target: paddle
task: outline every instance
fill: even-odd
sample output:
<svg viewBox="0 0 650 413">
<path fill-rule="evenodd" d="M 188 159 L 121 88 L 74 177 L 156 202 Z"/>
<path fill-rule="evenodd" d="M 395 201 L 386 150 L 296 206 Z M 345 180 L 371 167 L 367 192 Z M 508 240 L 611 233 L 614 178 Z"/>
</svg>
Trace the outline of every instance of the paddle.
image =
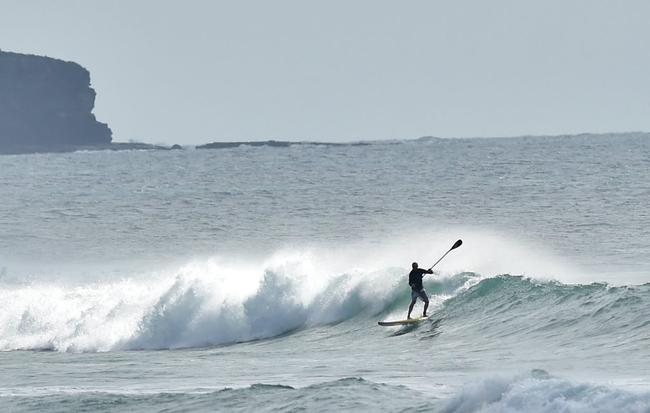
<svg viewBox="0 0 650 413">
<path fill-rule="evenodd" d="M 453 245 L 437 262 L 432 265 L 429 269 L 430 270 L 442 260 L 448 253 L 462 245 L 462 240 L 458 239 Z"/>
</svg>

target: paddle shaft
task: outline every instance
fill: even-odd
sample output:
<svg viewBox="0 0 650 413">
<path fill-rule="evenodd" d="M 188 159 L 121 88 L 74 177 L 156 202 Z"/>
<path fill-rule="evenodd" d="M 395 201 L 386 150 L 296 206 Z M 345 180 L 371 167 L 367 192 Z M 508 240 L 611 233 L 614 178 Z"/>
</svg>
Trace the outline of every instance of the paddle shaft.
<svg viewBox="0 0 650 413">
<path fill-rule="evenodd" d="M 452 249 L 449 250 L 437 261 L 428 269 L 430 270 L 436 266 L 451 250 Z"/>
<path fill-rule="evenodd" d="M 460 247 L 458 246 L 462 245 L 462 240 L 458 240 L 441 258 L 432 265 L 429 269 L 430 270 L 434 267 L 450 252 L 454 249 Z"/>
</svg>

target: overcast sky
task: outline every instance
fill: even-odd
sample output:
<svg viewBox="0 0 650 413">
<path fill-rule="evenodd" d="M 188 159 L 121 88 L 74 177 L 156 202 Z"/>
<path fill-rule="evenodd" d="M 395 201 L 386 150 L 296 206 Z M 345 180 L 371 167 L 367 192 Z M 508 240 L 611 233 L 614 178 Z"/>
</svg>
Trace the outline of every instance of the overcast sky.
<svg viewBox="0 0 650 413">
<path fill-rule="evenodd" d="M 372 0 L 282 1 L 38 0 L 0 0 L 0 49 L 74 60 L 89 69 L 97 97 L 95 115 L 113 129 L 115 141 L 139 140 L 158 143 L 203 143 L 209 141 L 278 139 L 345 140 L 397 138 L 414 138 L 425 135 L 448 137 L 500 136 L 650 130 L 650 1 L 555 0 L 395 1 Z"/>
</svg>

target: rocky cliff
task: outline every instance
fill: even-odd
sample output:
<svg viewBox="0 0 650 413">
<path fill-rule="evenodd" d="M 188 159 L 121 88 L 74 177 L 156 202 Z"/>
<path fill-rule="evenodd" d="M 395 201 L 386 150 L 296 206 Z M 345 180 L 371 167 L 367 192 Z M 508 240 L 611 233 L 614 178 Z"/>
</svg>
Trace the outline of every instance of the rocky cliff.
<svg viewBox="0 0 650 413">
<path fill-rule="evenodd" d="M 0 51 L 0 153 L 12 153 L 66 150 L 79 146 L 103 145 L 110 144 L 112 137 L 111 129 L 104 123 L 98 122 L 92 112 L 95 100 L 95 92 L 90 86 L 90 73 L 78 64 L 41 56 L 27 55 Z"/>
</svg>

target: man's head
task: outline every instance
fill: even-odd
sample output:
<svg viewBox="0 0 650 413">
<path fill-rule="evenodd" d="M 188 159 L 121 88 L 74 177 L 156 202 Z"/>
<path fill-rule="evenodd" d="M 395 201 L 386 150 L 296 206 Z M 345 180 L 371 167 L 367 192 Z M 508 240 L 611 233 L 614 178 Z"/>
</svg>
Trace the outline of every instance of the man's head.
<svg viewBox="0 0 650 413">
<path fill-rule="evenodd" d="M 418 267 L 418 263 L 417 262 L 413 262 L 412 264 L 412 268 L 415 269 L 419 268 Z"/>
</svg>

